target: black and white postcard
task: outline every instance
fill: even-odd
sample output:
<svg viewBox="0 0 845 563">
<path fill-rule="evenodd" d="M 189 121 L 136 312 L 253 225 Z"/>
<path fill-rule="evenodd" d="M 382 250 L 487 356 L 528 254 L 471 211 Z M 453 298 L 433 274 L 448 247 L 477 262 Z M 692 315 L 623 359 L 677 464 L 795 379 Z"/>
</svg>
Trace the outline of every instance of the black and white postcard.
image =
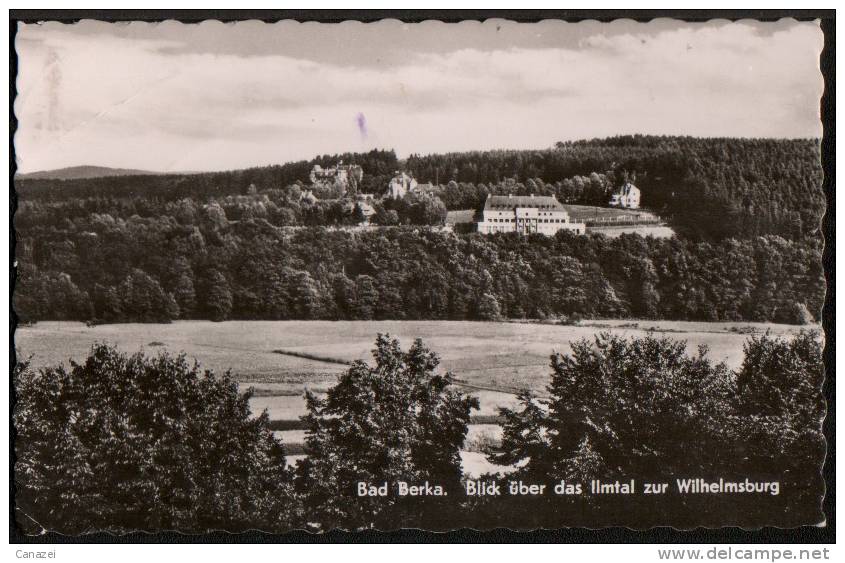
<svg viewBox="0 0 845 563">
<path fill-rule="evenodd" d="M 396 530 L 695 529 L 825 526 L 825 416 L 823 216 L 826 212 L 820 104 L 826 86 L 819 64 L 825 37 L 819 20 L 656 20 L 510 22 L 506 20 L 337 22 L 30 21 L 15 24 L 13 247 L 14 524 L 24 535 L 159 532 L 185 533 Z"/>
</svg>

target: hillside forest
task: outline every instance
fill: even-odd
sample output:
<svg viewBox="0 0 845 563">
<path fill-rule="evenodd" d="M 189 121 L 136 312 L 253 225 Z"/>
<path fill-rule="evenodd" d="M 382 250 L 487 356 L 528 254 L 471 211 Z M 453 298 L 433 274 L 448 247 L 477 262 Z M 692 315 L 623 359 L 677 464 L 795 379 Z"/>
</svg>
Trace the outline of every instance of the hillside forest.
<svg viewBox="0 0 845 563">
<path fill-rule="evenodd" d="M 322 156 L 311 161 L 228 172 L 110 177 L 68 180 L 16 179 L 17 210 L 15 215 L 17 274 L 14 303 L 20 321 L 75 320 L 98 322 L 164 322 L 179 319 L 464 319 L 617 317 L 805 323 L 819 319 L 824 296 L 820 227 L 824 203 L 818 140 L 722 139 L 632 136 L 557 144 L 548 150 L 475 152 L 411 156 L 400 162 L 392 151 Z M 478 208 L 489 193 L 554 195 L 565 204 L 601 205 L 623 181 L 633 181 L 642 191 L 643 206 L 666 218 L 678 235 L 670 239 L 570 235 L 458 234 L 429 228 L 443 223 L 447 210 Z M 309 186 L 308 173 L 314 163 L 329 166 L 338 161 L 362 166 L 365 173 L 357 191 L 380 195 L 396 170 L 405 170 L 427 187 L 421 193 L 376 203 L 371 222 L 384 228 L 360 230 L 361 208 L 329 186 Z M 309 189 L 318 198 L 315 202 L 302 197 Z"/>
</svg>

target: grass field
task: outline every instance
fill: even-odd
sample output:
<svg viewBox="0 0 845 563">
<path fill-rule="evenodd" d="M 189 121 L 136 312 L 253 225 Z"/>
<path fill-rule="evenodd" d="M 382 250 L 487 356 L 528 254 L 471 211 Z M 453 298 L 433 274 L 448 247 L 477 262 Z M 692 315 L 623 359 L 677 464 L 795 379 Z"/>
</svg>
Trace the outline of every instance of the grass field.
<svg viewBox="0 0 845 563">
<path fill-rule="evenodd" d="M 592 206 L 563 204 L 570 216 L 571 220 L 579 222 L 594 220 L 600 220 L 612 218 L 631 218 L 641 216 L 645 216 L 650 217 L 656 220 L 657 218 L 654 214 L 644 209 L 629 209 L 614 207 L 604 207 Z"/>
<path fill-rule="evenodd" d="M 306 388 L 318 394 L 325 392 L 347 366 L 336 362 L 369 359 L 377 332 L 390 333 L 408 347 L 417 336 L 441 356 L 441 368 L 452 371 L 457 378 L 467 384 L 463 390 L 479 398 L 481 409 L 474 416 L 464 455 L 467 471 L 476 474 L 488 469 L 480 451 L 484 445 L 501 437 L 494 420 L 500 406 L 515 407 L 516 398 L 511 389 L 528 388 L 543 396 L 550 376 L 549 357 L 554 351 L 568 352 L 570 342 L 606 331 L 629 337 L 653 333 L 687 341 L 690 354 L 703 344 L 709 347 L 711 358 L 738 368 L 749 333 L 796 334 L 799 326 L 743 323 L 700 323 L 661 321 L 587 321 L 575 326 L 509 322 L 492 323 L 447 321 L 235 321 L 216 323 L 205 321 L 182 321 L 169 324 L 130 324 L 90 326 L 73 322 L 40 322 L 33 326 L 19 328 L 15 336 L 15 347 L 37 367 L 82 360 L 95 342 L 110 342 L 126 352 L 143 351 L 148 354 L 185 352 L 190 359 L 197 359 L 202 366 L 220 373 L 229 370 L 241 386 L 256 390 L 250 406 L 255 414 L 266 410 L 293 455 L 299 453 L 304 435 L 297 419 L 305 413 L 303 393 Z"/>
<path fill-rule="evenodd" d="M 740 363 L 746 331 L 795 334 L 799 326 L 745 323 L 704 323 L 664 321 L 585 321 L 577 325 L 562 325 L 510 322 L 493 323 L 460 321 L 235 321 L 217 323 L 206 321 L 180 321 L 169 324 L 124 324 L 89 326 L 76 322 L 40 322 L 33 326 L 19 327 L 15 335 L 15 345 L 24 356 L 31 356 L 36 367 L 83 359 L 94 342 L 108 342 L 127 352 L 143 351 L 148 354 L 185 352 L 190 359 L 196 358 L 203 366 L 219 372 L 230 370 L 238 381 L 269 389 L 329 385 L 347 366 L 275 352 L 281 350 L 348 361 L 359 359 L 368 360 L 377 332 L 388 333 L 398 338 L 407 348 L 417 336 L 440 355 L 443 367 L 467 382 L 512 387 L 543 387 L 549 374 L 549 355 L 554 351 L 567 352 L 570 341 L 592 336 L 603 330 L 627 336 L 643 335 L 651 331 L 687 341 L 691 350 L 702 344 L 709 346 L 712 358 L 726 361 L 734 368 Z"/>
<path fill-rule="evenodd" d="M 453 225 L 463 223 L 469 223 L 473 222 L 473 218 L 476 210 L 470 209 L 465 210 L 451 210 L 447 212 L 446 224 Z"/>
<path fill-rule="evenodd" d="M 641 336 L 651 331 L 687 341 L 691 353 L 701 344 L 708 345 L 712 359 L 737 367 L 742 359 L 742 346 L 747 337 L 743 332 L 794 334 L 799 328 L 787 325 L 736 323 L 693 323 L 662 321 L 591 321 L 572 326 L 509 322 L 493 323 L 446 321 L 235 321 L 220 323 L 201 321 L 183 321 L 170 324 L 125 324 L 88 327 L 79 322 L 42 322 L 30 327 L 19 328 L 15 337 L 16 346 L 24 357 L 31 356 L 36 367 L 83 359 L 94 342 L 109 342 L 128 352 L 142 350 L 148 354 L 185 352 L 190 359 L 196 358 L 202 366 L 218 372 L 229 370 L 241 384 L 255 388 L 254 409 L 260 411 L 267 407 L 273 420 L 294 419 L 304 413 L 301 393 L 307 388 L 317 393 L 325 392 L 345 369 L 345 365 L 310 358 L 325 357 L 337 361 L 368 360 L 377 332 L 391 333 L 408 347 L 417 336 L 440 355 L 442 368 L 453 372 L 482 403 L 481 415 L 495 415 L 497 406 L 513 404 L 513 393 L 494 391 L 528 388 L 543 395 L 550 374 L 549 357 L 554 351 L 567 352 L 571 341 L 592 337 L 602 330 L 629 336 Z M 302 355 L 279 354 L 278 350 L 293 351 Z"/>
</svg>

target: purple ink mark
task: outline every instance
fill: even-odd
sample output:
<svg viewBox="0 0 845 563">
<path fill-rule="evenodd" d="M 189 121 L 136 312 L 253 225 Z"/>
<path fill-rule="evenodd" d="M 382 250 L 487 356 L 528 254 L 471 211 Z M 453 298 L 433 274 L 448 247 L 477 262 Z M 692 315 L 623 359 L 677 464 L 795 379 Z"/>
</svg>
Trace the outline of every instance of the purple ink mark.
<svg viewBox="0 0 845 563">
<path fill-rule="evenodd" d="M 363 113 L 358 113 L 356 117 L 356 121 L 362 140 L 367 138 L 367 126 L 366 119 Z"/>
</svg>

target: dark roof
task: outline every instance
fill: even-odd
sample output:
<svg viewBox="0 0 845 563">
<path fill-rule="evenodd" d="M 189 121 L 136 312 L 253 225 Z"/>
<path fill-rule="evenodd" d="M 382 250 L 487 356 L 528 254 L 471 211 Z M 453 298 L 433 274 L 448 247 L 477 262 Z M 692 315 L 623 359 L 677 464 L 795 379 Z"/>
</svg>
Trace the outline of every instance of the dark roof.
<svg viewBox="0 0 845 563">
<path fill-rule="evenodd" d="M 629 182 L 627 182 L 622 186 L 614 193 L 617 195 L 628 195 L 632 188 L 639 190 L 635 185 Z"/>
<path fill-rule="evenodd" d="M 561 211 L 565 211 L 563 205 L 553 196 L 522 196 L 510 195 L 506 196 L 494 195 L 488 195 L 484 208 L 486 210 L 511 210 L 517 207 L 523 207 L 545 209 L 549 209 Z"/>
</svg>

